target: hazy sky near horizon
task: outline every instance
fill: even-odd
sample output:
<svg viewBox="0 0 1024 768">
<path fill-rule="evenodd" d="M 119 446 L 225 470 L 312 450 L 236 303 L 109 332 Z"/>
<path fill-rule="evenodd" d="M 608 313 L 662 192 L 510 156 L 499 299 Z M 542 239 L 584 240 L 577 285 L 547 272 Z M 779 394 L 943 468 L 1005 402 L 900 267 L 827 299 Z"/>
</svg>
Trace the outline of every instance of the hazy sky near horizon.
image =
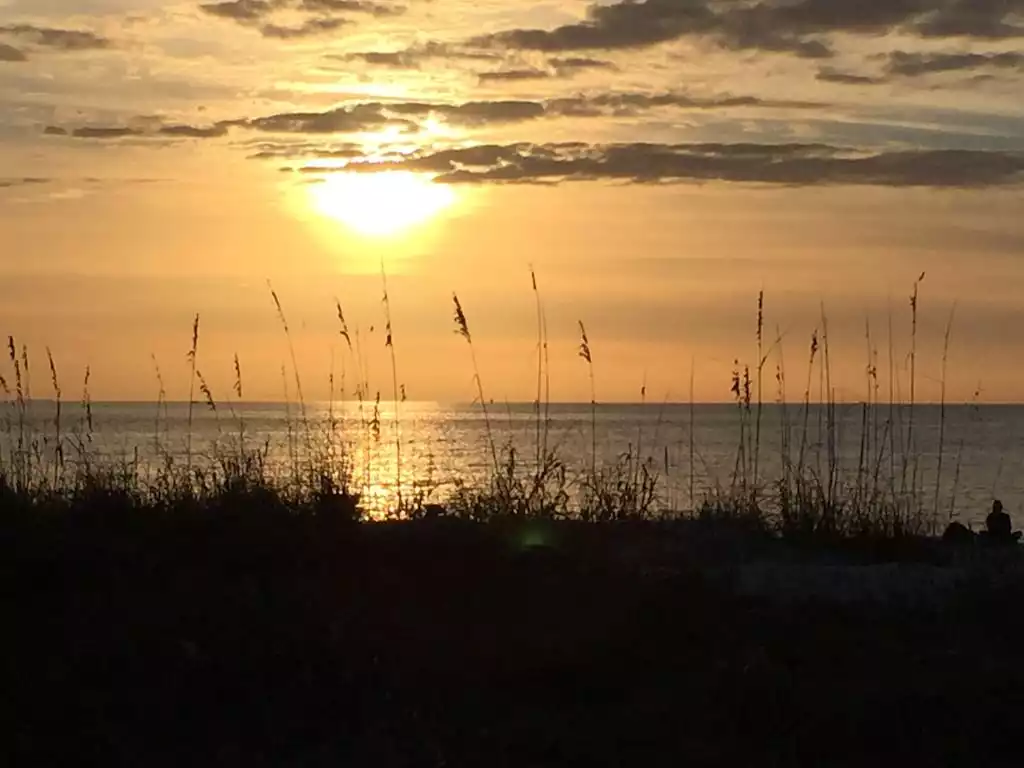
<svg viewBox="0 0 1024 768">
<path fill-rule="evenodd" d="M 374 392 L 392 393 L 380 264 L 387 272 L 398 377 L 412 399 L 470 400 L 475 392 L 468 348 L 453 331 L 451 292 L 457 291 L 467 316 L 488 397 L 530 401 L 536 389 L 537 318 L 529 270 L 534 267 L 547 320 L 552 396 L 561 400 L 590 400 L 590 382 L 578 351 L 580 319 L 588 329 L 599 401 L 673 398 L 688 399 L 691 364 L 697 400 L 727 400 L 734 362 L 756 366 L 757 295 L 765 291 L 765 398 L 774 399 L 781 336 L 789 398 L 803 398 L 811 334 L 827 320 L 833 383 L 841 400 L 864 397 L 870 333 L 886 390 L 890 349 L 904 391 L 910 344 L 910 291 L 920 273 L 918 397 L 938 397 L 944 330 L 955 303 L 947 381 L 952 400 L 1024 401 L 1024 0 L 669 0 L 521 3 L 502 0 L 242 0 L 172 3 L 149 0 L 0 0 L 0 330 L 33 352 L 35 393 L 46 394 L 44 348 L 51 347 L 68 395 L 77 389 L 88 364 L 94 399 L 150 399 L 157 394 L 152 358 L 158 359 L 172 399 L 186 396 L 192 317 L 201 314 L 199 365 L 218 398 L 230 397 L 235 353 L 240 358 L 249 399 L 280 399 L 289 350 L 267 287 L 271 280 L 287 315 L 308 398 L 325 398 L 330 363 L 355 378 L 334 307 L 339 299 Z"/>
</svg>

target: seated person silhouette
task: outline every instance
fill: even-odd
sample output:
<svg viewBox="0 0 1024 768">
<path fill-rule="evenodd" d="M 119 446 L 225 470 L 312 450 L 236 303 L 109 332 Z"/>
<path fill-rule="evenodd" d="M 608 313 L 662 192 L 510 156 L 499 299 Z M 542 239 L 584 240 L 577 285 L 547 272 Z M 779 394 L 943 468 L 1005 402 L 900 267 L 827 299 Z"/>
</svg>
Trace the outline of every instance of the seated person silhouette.
<svg viewBox="0 0 1024 768">
<path fill-rule="evenodd" d="M 995 544 L 1014 544 L 1021 538 L 1021 531 L 1012 532 L 1012 525 L 1009 515 L 1005 512 L 1001 501 L 995 500 L 992 507 L 992 512 L 986 517 L 986 530 L 982 535 L 986 543 Z"/>
<path fill-rule="evenodd" d="M 970 545 L 974 543 L 975 535 L 968 527 L 959 522 L 954 521 L 949 524 L 942 535 L 942 540 L 948 544 L 959 545 Z"/>
</svg>

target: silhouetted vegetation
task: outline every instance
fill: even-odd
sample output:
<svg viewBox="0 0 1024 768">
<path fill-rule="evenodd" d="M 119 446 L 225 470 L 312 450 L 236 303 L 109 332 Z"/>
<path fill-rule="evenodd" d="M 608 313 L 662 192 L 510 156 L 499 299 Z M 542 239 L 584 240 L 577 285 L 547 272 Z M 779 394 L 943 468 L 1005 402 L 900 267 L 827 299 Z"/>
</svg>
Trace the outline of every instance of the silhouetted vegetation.
<svg viewBox="0 0 1024 768">
<path fill-rule="evenodd" d="M 662 463 L 644 452 L 644 431 L 638 425 L 635 444 L 611 462 L 599 462 L 595 349 L 581 321 L 579 355 L 585 363 L 591 390 L 590 461 L 575 463 L 552 447 L 547 322 L 536 276 L 530 273 L 537 309 L 537 381 L 534 455 L 520 454 L 512 443 L 500 445 L 477 361 L 469 319 L 457 295 L 453 295 L 455 332 L 467 341 L 492 471 L 484 482 L 459 481 L 449 498 L 437 498 L 431 477 L 416 477 L 403 465 L 401 409 L 406 390 L 399 380 L 386 276 L 382 273 L 386 336 L 391 368 L 392 422 L 382 425 L 379 391 L 372 390 L 357 330 L 354 342 L 340 302 L 336 306 L 340 332 L 355 380 L 337 385 L 332 364 L 328 410 L 315 418 L 308 411 L 284 305 L 272 287 L 269 292 L 288 345 L 291 367 L 281 368 L 287 410 L 285 460 L 271 459 L 271 444 L 257 442 L 246 428 L 242 366 L 235 355 L 233 399 L 218 403 L 200 368 L 201 317 L 195 316 L 187 354 L 190 394 L 183 452 L 171 450 L 164 379 L 156 364 L 158 393 L 153 430 L 154 460 L 141 461 L 137 453 L 112 459 L 93 450 L 93 409 L 86 369 L 77 421 L 69 425 L 56 363 L 47 349 L 54 419 L 42 429 L 33 421 L 29 350 L 8 338 L 9 377 L 0 380 L 7 401 L 0 440 L 0 487 L 9 508 L 81 508 L 91 498 L 117 497 L 140 510 L 218 507 L 223 497 L 241 503 L 246 497 L 298 515 L 330 510 L 352 521 L 367 516 L 407 519 L 445 515 L 481 521 L 494 517 L 532 517 L 600 522 L 697 517 L 789 538 L 902 538 L 936 533 L 956 517 L 956 493 L 963 443 L 947 462 L 945 378 L 953 319 L 951 314 L 944 338 L 942 396 L 934 488 L 924 488 L 923 459 L 917 445 L 916 360 L 919 292 L 923 274 L 915 281 L 909 300 L 911 334 L 907 383 L 898 378 L 890 320 L 888 398 L 882 396 L 877 349 L 870 325 L 866 324 L 865 398 L 860 405 L 859 450 L 855 469 L 841 466 L 839 436 L 842 428 L 833 387 L 828 319 L 824 309 L 808 345 L 806 372 L 799 401 L 790 397 L 781 333 L 767 343 L 764 293 L 757 297 L 754 364 L 735 363 L 731 385 L 737 429 L 735 460 L 727 482 L 714 482 L 700 496 L 693 485 L 697 461 L 691 396 L 689 459 L 690 498 L 684 506 L 661 492 L 661 482 L 670 469 L 667 449 Z M 360 494 L 378 483 L 366 444 L 379 444 L 386 427 L 393 433 L 395 464 L 393 502 L 384 508 L 360 505 Z M 216 419 L 218 438 L 201 456 L 193 449 L 194 409 L 206 408 Z M 767 395 L 765 382 L 774 367 L 778 446 L 763 444 Z M 349 386 L 358 404 L 357 435 L 342 427 L 335 402 L 346 403 Z M 954 484 L 947 508 L 940 494 L 943 472 L 953 460 Z M 773 451 L 778 477 L 765 476 L 765 451 Z M 909 401 L 898 399 L 903 387 L 909 391 Z"/>
</svg>

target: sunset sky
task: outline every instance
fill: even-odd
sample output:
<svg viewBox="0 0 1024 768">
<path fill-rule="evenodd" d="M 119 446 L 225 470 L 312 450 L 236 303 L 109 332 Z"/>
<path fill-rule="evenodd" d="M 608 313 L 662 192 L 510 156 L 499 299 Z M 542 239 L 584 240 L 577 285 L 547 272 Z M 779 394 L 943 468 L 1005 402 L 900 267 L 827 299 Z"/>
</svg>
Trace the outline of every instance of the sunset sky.
<svg viewBox="0 0 1024 768">
<path fill-rule="evenodd" d="M 919 394 L 938 397 L 944 329 L 955 302 L 948 377 L 949 398 L 968 401 L 980 383 L 986 401 L 1024 401 L 1024 0 L 652 0 L 616 3 L 435 0 L 243 0 L 179 3 L 150 0 L 0 0 L 0 330 L 36 355 L 35 393 L 44 396 L 44 349 L 50 346 L 69 393 L 91 365 L 94 399 L 154 399 L 156 356 L 173 399 L 187 397 L 191 317 L 201 315 L 199 364 L 217 395 L 229 396 L 237 351 L 251 399 L 281 399 L 281 367 L 290 357 L 266 282 L 282 298 L 309 398 L 326 398 L 329 362 L 351 366 L 334 309 L 336 296 L 360 342 L 373 389 L 391 395 L 380 264 L 387 270 L 398 376 L 413 400 L 467 401 L 475 394 L 466 342 L 453 332 L 451 292 L 456 291 L 466 312 L 487 393 L 496 400 L 531 401 L 536 387 L 536 313 L 529 269 L 535 269 L 548 323 L 553 398 L 589 401 L 587 366 L 577 355 L 580 319 L 588 327 L 599 401 L 671 398 L 687 400 L 692 362 L 698 400 L 727 400 L 733 360 L 756 365 L 757 292 L 765 290 L 766 348 L 781 333 L 791 398 L 802 398 L 811 335 L 826 314 L 838 398 L 864 397 L 868 323 L 886 377 L 890 318 L 901 379 L 911 340 L 909 294 L 920 273 Z M 765 369 L 774 399 L 775 350 Z"/>
</svg>

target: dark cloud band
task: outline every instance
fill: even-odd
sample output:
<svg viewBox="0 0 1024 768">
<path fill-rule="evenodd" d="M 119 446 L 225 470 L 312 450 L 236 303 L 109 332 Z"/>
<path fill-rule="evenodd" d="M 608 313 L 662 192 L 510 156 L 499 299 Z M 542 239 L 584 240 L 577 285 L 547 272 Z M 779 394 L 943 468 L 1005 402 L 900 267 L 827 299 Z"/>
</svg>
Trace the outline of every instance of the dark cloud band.
<svg viewBox="0 0 1024 768">
<path fill-rule="evenodd" d="M 299 25 L 289 26 L 270 24 L 263 25 L 260 29 L 261 34 L 265 37 L 285 40 L 305 38 L 336 30 L 351 22 L 341 18 L 318 18 L 308 20 Z"/>
<path fill-rule="evenodd" d="M 824 67 L 817 73 L 817 79 L 824 82 L 852 85 L 868 85 L 885 83 L 902 78 L 913 78 L 948 73 L 975 73 L 997 71 L 1024 73 L 1024 53 L 1013 51 L 994 53 L 968 52 L 917 52 L 895 51 L 887 55 L 884 70 L 877 74 L 867 74 L 840 71 Z"/>
<path fill-rule="evenodd" d="M 4 178 L 0 177 L 0 189 L 4 189 L 28 186 L 36 186 L 51 183 L 52 180 L 48 178 L 36 177 Z"/>
<path fill-rule="evenodd" d="M 757 97 L 724 95 L 697 96 L 682 92 L 645 93 L 633 92 L 611 92 L 551 99 L 544 101 L 512 100 L 472 101 L 456 104 L 421 102 L 365 102 L 320 112 L 294 112 L 219 122 L 211 126 L 168 125 L 150 132 L 161 135 L 194 138 L 222 137 L 230 128 L 254 130 L 267 133 L 324 135 L 367 132 L 395 128 L 407 133 L 419 132 L 422 121 L 433 119 L 468 128 L 524 122 L 547 118 L 588 118 L 637 116 L 647 111 L 668 108 L 705 111 L 744 108 L 790 110 L 815 110 L 828 106 L 818 102 L 761 99 Z M 105 126 L 68 129 L 58 126 L 50 126 L 45 129 L 46 134 L 98 139 L 148 135 L 145 131 L 131 127 Z"/>
<path fill-rule="evenodd" d="M 469 43 L 479 46 L 554 52 L 637 49 L 684 38 L 706 38 L 730 49 L 791 53 L 806 58 L 828 58 L 832 53 L 829 36 L 839 33 L 878 35 L 902 31 L 925 37 L 945 37 L 1008 38 L 1024 36 L 1020 16 L 1024 11 L 1024 0 L 887 0 L 878 3 L 861 0 L 766 0 L 759 2 L 724 2 L 720 0 L 626 0 L 613 4 L 593 3 L 583 21 L 548 29 L 515 28 L 474 38 Z"/>
<path fill-rule="evenodd" d="M 984 69 L 989 68 L 1020 71 L 1024 72 L 1024 53 L 1015 52 L 993 53 L 910 53 L 898 51 L 890 55 L 887 71 L 890 75 L 913 77 L 927 74 Z"/>
<path fill-rule="evenodd" d="M 29 24 L 13 24 L 0 27 L 0 35 L 7 35 L 21 39 L 38 46 L 65 51 L 101 50 L 111 47 L 111 41 L 107 38 L 90 31 L 65 29 L 38 26 Z"/>
<path fill-rule="evenodd" d="M 342 168 L 325 168 L 314 165 L 301 168 L 306 174 L 339 171 L 372 172 L 401 170 L 433 173 L 439 183 L 516 183 L 547 184 L 574 181 L 614 180 L 634 183 L 723 182 L 801 186 L 832 185 L 952 188 L 978 188 L 1017 185 L 1024 182 L 1024 154 L 959 150 L 894 151 L 870 153 L 816 144 L 759 145 L 755 144 L 654 144 L 642 143 L 598 145 L 572 144 L 547 144 L 486 145 L 422 153 L 381 162 L 354 162 Z"/>
<path fill-rule="evenodd" d="M 200 10 L 209 15 L 234 21 L 242 25 L 255 28 L 265 37 L 280 39 L 299 39 L 334 31 L 350 23 L 347 14 L 365 14 L 379 17 L 400 14 L 406 10 L 404 6 L 374 2 L 370 0 L 225 0 L 221 2 L 206 3 L 199 5 Z M 281 10 L 287 10 L 314 15 L 300 23 L 289 25 L 269 23 L 270 16 Z"/>
</svg>

